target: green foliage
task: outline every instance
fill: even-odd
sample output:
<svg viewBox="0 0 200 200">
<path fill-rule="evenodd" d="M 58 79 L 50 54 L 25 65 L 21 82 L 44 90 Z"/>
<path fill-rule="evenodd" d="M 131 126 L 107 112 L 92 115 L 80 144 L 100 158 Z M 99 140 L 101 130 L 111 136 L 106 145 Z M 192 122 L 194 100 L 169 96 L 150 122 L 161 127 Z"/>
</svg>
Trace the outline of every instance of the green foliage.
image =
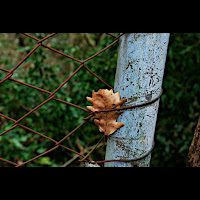
<svg viewBox="0 0 200 200">
<path fill-rule="evenodd" d="M 200 102 L 199 98 L 200 84 L 199 80 L 200 74 L 198 67 L 200 60 L 200 34 L 196 33 L 178 34 L 172 33 L 170 39 L 163 85 L 164 93 L 161 98 L 155 137 L 156 144 L 152 154 L 151 166 L 185 166 L 189 147 L 191 142 L 196 124 L 199 116 Z M 68 58 L 51 51 L 43 47 L 39 47 L 17 70 L 14 74 L 12 78 L 38 87 L 52 92 L 73 73 L 74 70 L 78 68 L 80 64 Z M 86 112 L 59 102 L 52 100 L 21 121 L 20 123 L 58 141 L 80 124 L 83 117 L 89 116 Z M 0 137 L 0 156 L 14 162 L 24 162 L 54 147 L 54 143 L 38 135 L 18 127 Z M 1 85 L 0 102 L 0 112 L 17 120 L 49 97 L 50 95 L 28 87 L 8 80 Z M 47 45 L 80 60 L 84 60 L 102 49 L 114 41 L 114 38 L 105 34 L 80 34 L 60 33 L 44 42 Z M 91 96 L 92 91 L 107 87 L 87 71 L 82 68 L 63 88 L 56 93 L 57 98 L 70 102 L 85 108 L 89 104 L 86 100 L 86 96 Z M 20 34 L 0 34 L 0 67 L 9 70 L 18 64 L 21 59 L 37 45 L 37 42 Z M 111 86 L 114 86 L 114 80 L 117 60 L 118 44 L 116 44 L 108 50 L 87 62 L 85 65 Z M 80 152 L 82 147 L 87 148 L 93 146 L 99 140 L 98 128 L 87 122 L 85 125 L 61 144 Z M 59 148 L 51 152 L 26 165 L 27 167 L 38 166 L 50 167 L 61 166 L 72 158 L 75 154 L 61 148 Z M 101 147 L 93 152 L 92 157 L 95 160 L 104 160 L 105 147 Z M 0 117 L 0 133 L 13 126 L 14 123 Z M 49 34 L 47 33 L 32 33 L 30 34 L 40 39 Z M 76 160 L 68 166 L 83 166 Z M 0 71 L 0 81 L 5 77 L 6 72 Z M 11 165 L 0 161 L 0 166 L 11 166 Z"/>
<path fill-rule="evenodd" d="M 152 166 L 186 166 L 188 149 L 190 145 L 199 116 L 200 102 L 199 96 L 200 88 L 200 81 L 199 83 L 200 71 L 198 67 L 200 60 L 200 34 L 196 33 L 183 33 L 181 34 L 171 34 L 169 45 L 163 84 L 164 93 L 161 99 L 157 123 L 156 134 L 156 143 L 152 159 Z"/>
</svg>

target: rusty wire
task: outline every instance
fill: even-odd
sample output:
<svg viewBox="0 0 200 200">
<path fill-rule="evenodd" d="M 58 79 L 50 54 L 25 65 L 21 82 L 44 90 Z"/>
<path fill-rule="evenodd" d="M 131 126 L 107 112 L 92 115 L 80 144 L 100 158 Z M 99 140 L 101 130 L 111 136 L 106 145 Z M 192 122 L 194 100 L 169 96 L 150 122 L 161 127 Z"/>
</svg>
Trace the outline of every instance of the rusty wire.
<svg viewBox="0 0 200 200">
<path fill-rule="evenodd" d="M 111 89 L 114 89 L 104 81 L 88 68 L 85 65 L 85 63 L 94 58 L 108 49 L 119 41 L 119 38 L 125 33 L 122 33 L 117 36 L 111 33 L 106 33 L 109 35 L 113 37 L 114 41 L 110 44 L 95 54 L 91 56 L 83 61 L 79 60 L 48 46 L 44 44 L 43 43 L 43 42 L 51 37 L 55 36 L 58 33 L 53 33 L 47 36 L 40 40 L 37 38 L 32 36 L 32 35 L 25 33 L 22 34 L 38 42 L 38 44 L 19 62 L 11 71 L 0 68 L 0 70 L 6 73 L 8 73 L 7 74 L 4 79 L 0 80 L 0 84 L 8 80 L 11 81 L 27 86 L 45 93 L 49 94 L 49 97 L 44 101 L 40 104 L 31 110 L 19 119 L 17 120 L 11 118 L 1 113 L 0 112 L 0 116 L 14 123 L 14 125 L 10 128 L 1 133 L 0 132 L 0 136 L 4 135 L 18 126 L 31 132 L 41 136 L 42 137 L 47 139 L 55 144 L 54 148 L 49 149 L 43 153 L 31 159 L 20 164 L 18 164 L 0 157 L 0 161 L 6 162 L 16 167 L 20 167 L 39 158 L 60 147 L 72 152 L 78 155 L 83 158 L 81 161 L 85 161 L 95 163 L 87 156 L 85 156 L 78 152 L 61 144 L 64 140 L 65 140 L 75 132 L 87 122 L 88 122 L 90 118 L 94 116 L 94 113 L 91 112 L 79 106 L 57 98 L 55 98 L 55 94 L 76 74 L 77 74 L 79 70 L 83 68 L 84 69 L 91 73 L 91 74 L 97 78 L 108 87 Z M 32 85 L 19 81 L 15 79 L 11 78 L 12 77 L 14 73 L 29 56 L 36 51 L 39 47 L 44 47 L 52 51 L 79 63 L 80 65 L 67 79 L 52 92 L 48 91 Z M 89 116 L 83 119 L 83 122 L 59 141 L 57 141 L 43 134 L 23 125 L 20 122 L 25 118 L 51 100 L 59 101 L 60 102 L 77 108 L 89 113 Z M 101 163 L 103 162 L 107 162 L 105 161 L 101 161 Z M 98 163 L 98 161 L 95 162 Z"/>
<path fill-rule="evenodd" d="M 96 163 L 101 164 L 107 162 L 131 162 L 140 160 L 148 156 L 152 151 L 156 142 L 153 142 L 152 147 L 144 154 L 137 158 L 125 160 L 125 159 L 106 160 L 98 161 L 94 161 L 87 157 L 97 148 L 103 138 L 105 144 L 105 134 L 102 137 L 87 155 L 85 156 L 61 144 L 65 140 L 75 132 L 87 122 L 89 122 L 90 118 L 94 116 L 96 113 L 103 112 L 108 112 L 125 110 L 144 106 L 149 105 L 159 100 L 164 90 L 161 90 L 160 94 L 156 98 L 146 102 L 136 105 L 130 106 L 126 106 L 119 108 L 115 108 L 111 109 L 92 112 L 77 105 L 55 98 L 55 94 L 82 68 L 83 68 L 89 72 L 107 86 L 109 89 L 114 89 L 104 81 L 88 68 L 85 65 L 86 62 L 92 59 L 100 54 L 112 46 L 119 41 L 119 38 L 125 33 L 123 33 L 118 36 L 113 35 L 115 34 L 107 33 L 107 34 L 115 38 L 115 41 L 110 44 L 103 49 L 92 56 L 83 61 L 81 61 L 68 55 L 61 52 L 46 45 L 42 44 L 42 42 L 57 34 L 53 33 L 47 36 L 40 40 L 26 33 L 22 33 L 26 36 L 37 41 L 38 45 L 29 52 L 11 71 L 0 68 L 0 70 L 8 73 L 4 79 L 0 81 L 0 84 L 6 81 L 6 80 L 10 80 L 35 89 L 45 93 L 48 93 L 49 95 L 48 99 L 47 99 L 37 106 L 30 111 L 19 119 L 15 120 L 11 118 L 0 113 L 0 116 L 13 122 L 15 122 L 13 126 L 0 134 L 1 136 L 10 131 L 18 126 L 29 131 L 34 133 L 55 143 L 55 147 L 54 147 L 39 155 L 29 160 L 22 163 L 23 164 L 18 164 L 0 157 L 0 161 L 6 162 L 15 166 L 15 167 L 19 167 L 24 165 L 39 158 L 60 147 L 61 147 L 76 154 L 82 158 L 82 160 L 77 160 L 80 162 L 85 162 Z M 50 92 L 46 90 L 37 87 L 17 80 L 11 78 L 15 70 L 40 46 L 42 46 L 71 59 L 80 63 L 81 65 L 59 86 L 57 88 L 54 92 Z M 19 123 L 21 121 L 29 115 L 45 104 L 51 100 L 55 100 L 63 103 L 77 108 L 89 113 L 88 117 L 83 118 L 83 122 L 59 141 L 57 141 L 36 131 L 25 126 Z"/>
</svg>

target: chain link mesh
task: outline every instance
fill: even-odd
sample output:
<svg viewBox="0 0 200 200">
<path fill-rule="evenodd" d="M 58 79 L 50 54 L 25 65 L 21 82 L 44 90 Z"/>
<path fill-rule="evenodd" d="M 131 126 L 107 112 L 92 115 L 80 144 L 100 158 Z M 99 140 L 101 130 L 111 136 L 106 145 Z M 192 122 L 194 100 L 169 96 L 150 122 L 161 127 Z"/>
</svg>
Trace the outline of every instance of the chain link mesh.
<svg viewBox="0 0 200 200">
<path fill-rule="evenodd" d="M 58 33 L 53 33 L 45 37 L 41 40 L 27 33 L 23 33 L 23 35 L 37 41 L 37 45 L 10 71 L 2 68 L 0 70 L 8 74 L 0 81 L 0 85 L 6 81 L 12 81 L 29 87 L 40 91 L 41 92 L 49 94 L 49 97 L 44 101 L 17 120 L 14 119 L 1 113 L 0 114 L 1 117 L 6 119 L 14 123 L 12 127 L 0 133 L 0 137 L 1 136 L 16 128 L 16 127 L 20 127 L 28 131 L 38 135 L 54 143 L 54 147 L 36 156 L 31 159 L 26 161 L 19 164 L 9 160 L 7 160 L 1 157 L 0 158 L 1 161 L 6 162 L 16 167 L 20 167 L 25 165 L 53 151 L 58 148 L 63 148 L 68 151 L 72 152 L 83 158 L 81 161 L 86 161 L 95 163 L 94 161 L 78 152 L 66 146 L 61 143 L 73 134 L 87 122 L 94 115 L 90 111 L 86 109 L 72 103 L 59 99 L 55 97 L 56 93 L 68 82 L 69 82 L 74 75 L 78 73 L 81 68 L 89 72 L 107 86 L 109 89 L 114 89 L 99 77 L 87 67 L 85 65 L 88 61 L 94 58 L 105 51 L 118 42 L 123 33 L 122 33 L 117 36 L 111 33 L 106 33 L 110 36 L 115 40 L 110 44 L 95 54 L 91 56 L 83 61 L 61 52 L 42 43 L 52 37 Z M 52 92 L 45 90 L 30 84 L 28 84 L 12 78 L 12 77 L 17 70 L 27 58 L 39 48 L 43 48 L 42 47 L 50 50 L 63 56 L 75 61 L 81 65 L 67 78 L 67 79 Z M 52 100 L 56 101 L 75 107 L 84 111 L 88 113 L 88 117 L 83 118 L 83 122 L 72 131 L 62 138 L 61 140 L 57 141 L 41 133 L 21 124 L 20 122 L 32 113 L 37 110 L 45 104 Z"/>
</svg>

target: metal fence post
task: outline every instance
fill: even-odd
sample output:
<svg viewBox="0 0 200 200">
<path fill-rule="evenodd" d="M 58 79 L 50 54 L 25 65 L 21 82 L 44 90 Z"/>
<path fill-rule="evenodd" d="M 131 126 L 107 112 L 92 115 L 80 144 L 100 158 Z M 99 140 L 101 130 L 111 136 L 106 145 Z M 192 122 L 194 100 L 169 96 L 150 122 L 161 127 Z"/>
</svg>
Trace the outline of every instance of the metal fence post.
<svg viewBox="0 0 200 200">
<path fill-rule="evenodd" d="M 115 79 L 114 92 L 120 92 L 120 98 L 127 98 L 127 102 L 122 106 L 128 106 L 140 104 L 154 99 L 159 95 L 162 89 L 162 84 L 169 39 L 170 33 L 131 33 L 125 34 L 120 38 L 120 46 L 117 67 Z M 117 121 L 124 123 L 124 126 L 108 137 L 105 160 L 120 159 L 132 159 L 140 157 L 152 147 L 153 142 L 159 104 L 159 100 L 154 103 L 143 107 L 138 107 L 133 109 L 129 109 L 119 116 Z M 106 162 L 104 167 L 129 167 L 133 166 L 142 167 L 149 167 L 150 165 L 151 154 L 141 160 L 133 162 Z"/>
</svg>

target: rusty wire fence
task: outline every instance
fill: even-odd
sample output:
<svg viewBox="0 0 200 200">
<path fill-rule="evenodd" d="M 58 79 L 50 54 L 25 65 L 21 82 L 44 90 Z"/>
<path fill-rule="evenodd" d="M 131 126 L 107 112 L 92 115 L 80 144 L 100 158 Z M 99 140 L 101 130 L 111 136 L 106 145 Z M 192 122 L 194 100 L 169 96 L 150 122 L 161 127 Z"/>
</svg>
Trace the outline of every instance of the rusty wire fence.
<svg viewBox="0 0 200 200">
<path fill-rule="evenodd" d="M 109 88 L 114 89 L 109 85 L 91 70 L 86 66 L 86 63 L 100 54 L 104 52 L 119 41 L 119 39 L 124 33 L 116 35 L 111 33 L 107 33 L 108 36 L 113 38 L 113 42 L 95 54 L 86 59 L 82 61 L 78 59 L 64 53 L 42 43 L 58 33 L 53 33 L 41 39 L 34 37 L 30 34 L 24 33 L 22 34 L 36 41 L 37 41 L 37 45 L 15 66 L 12 70 L 8 70 L 1 68 L 0 69 L 8 74 L 0 81 L 0 85 L 7 81 L 12 81 L 37 90 L 43 93 L 49 94 L 48 98 L 37 106 L 31 110 L 19 119 L 17 121 L 10 116 L 6 116 L 4 113 L 0 113 L 0 117 L 1 117 L 9 121 L 13 122 L 13 126 L 4 131 L 0 133 L 0 137 L 1 136 L 16 128 L 16 127 L 20 127 L 28 131 L 38 135 L 43 138 L 45 138 L 53 143 L 55 146 L 40 154 L 27 161 L 18 164 L 10 160 L 6 160 L 5 158 L 1 157 L 0 158 L 1 161 L 11 164 L 12 166 L 19 167 L 23 166 L 59 148 L 62 148 L 66 150 L 74 153 L 83 159 L 78 161 L 82 162 L 101 163 L 105 161 L 94 161 L 86 155 L 86 156 L 66 146 L 61 143 L 73 134 L 86 123 L 90 120 L 93 115 L 91 111 L 69 102 L 56 98 L 56 94 L 66 83 L 70 81 L 73 76 L 78 73 L 80 69 L 86 70 L 98 79 Z M 12 78 L 13 74 L 18 72 L 17 70 L 27 58 L 39 48 L 43 48 L 42 47 L 50 50 L 76 62 L 80 64 L 80 66 L 60 85 L 52 92 L 43 89 L 30 84 L 28 84 Z M 20 123 L 24 119 L 32 113 L 37 110 L 45 104 L 52 100 L 56 101 L 75 107 L 84 111 L 89 115 L 84 118 L 82 123 L 69 133 L 62 138 L 61 140 L 57 141 L 51 138 Z M 91 153 L 97 146 L 102 140 L 102 137 L 100 140 L 90 152 Z"/>
</svg>

